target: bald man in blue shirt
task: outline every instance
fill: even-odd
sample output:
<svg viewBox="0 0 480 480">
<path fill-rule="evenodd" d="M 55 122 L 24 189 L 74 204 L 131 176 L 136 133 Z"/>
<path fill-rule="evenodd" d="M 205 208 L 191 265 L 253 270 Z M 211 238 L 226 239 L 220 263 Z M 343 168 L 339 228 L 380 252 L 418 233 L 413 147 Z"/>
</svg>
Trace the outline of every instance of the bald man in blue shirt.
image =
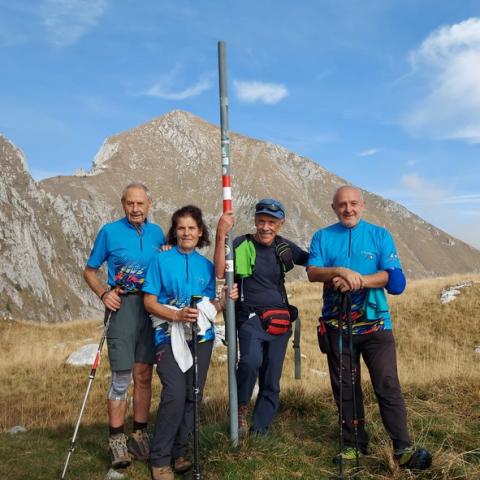
<svg viewBox="0 0 480 480">
<path fill-rule="evenodd" d="M 307 272 L 310 282 L 324 282 L 321 327 L 319 331 L 327 342 L 327 354 L 331 383 L 335 401 L 339 407 L 341 387 L 343 413 L 342 423 L 344 447 L 334 458 L 335 463 L 356 459 L 357 454 L 367 454 L 368 438 L 364 423 L 364 409 L 360 378 L 360 356 L 362 356 L 369 371 L 373 387 L 378 400 L 382 420 L 393 444 L 395 461 L 403 468 L 422 470 L 431 465 L 431 455 L 426 449 L 413 447 L 407 428 L 407 415 L 398 377 L 395 347 L 390 316 L 384 289 L 393 294 L 401 294 L 405 286 L 405 280 L 392 235 L 384 228 L 362 220 L 365 204 L 361 191 L 353 186 L 342 186 L 334 194 L 332 207 L 340 222 L 317 231 L 312 238 Z M 339 310 L 342 297 L 347 291 L 351 295 L 352 349 L 342 333 L 342 343 L 343 354 L 351 358 L 355 379 L 355 405 L 357 418 L 353 419 L 354 399 L 352 392 L 352 375 L 343 374 L 341 386 L 339 372 L 340 357 L 339 338 L 339 316 L 344 314 Z M 358 453 L 355 447 L 355 424 L 357 428 Z M 346 330 L 346 322 L 343 322 L 342 331 Z"/>
</svg>

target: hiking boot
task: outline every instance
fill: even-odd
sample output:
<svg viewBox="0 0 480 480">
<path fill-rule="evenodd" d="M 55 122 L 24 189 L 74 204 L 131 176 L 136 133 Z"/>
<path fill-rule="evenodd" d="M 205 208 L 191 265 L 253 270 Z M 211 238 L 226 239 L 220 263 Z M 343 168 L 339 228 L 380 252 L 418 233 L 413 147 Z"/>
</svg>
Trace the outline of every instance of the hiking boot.
<svg viewBox="0 0 480 480">
<path fill-rule="evenodd" d="M 111 452 L 112 460 L 111 464 L 112 468 L 125 468 L 130 465 L 132 460 L 127 448 L 127 436 L 123 433 L 120 433 L 109 436 L 109 447 Z"/>
<path fill-rule="evenodd" d="M 238 432 L 240 437 L 244 437 L 248 436 L 249 430 L 248 419 L 249 409 L 248 405 L 242 405 L 238 407 Z"/>
<path fill-rule="evenodd" d="M 138 460 L 146 460 L 149 458 L 150 446 L 150 439 L 148 433 L 146 429 L 138 429 L 140 430 L 133 431 L 128 441 L 128 450 L 132 456 Z"/>
<path fill-rule="evenodd" d="M 394 457 L 400 468 L 403 468 L 413 470 L 424 470 L 430 467 L 432 462 L 432 457 L 429 451 L 424 448 L 420 448 L 416 450 L 412 447 L 408 447 L 402 450 L 394 452 Z"/>
<path fill-rule="evenodd" d="M 344 464 L 356 461 L 357 453 L 354 447 L 347 446 L 342 449 L 342 451 L 337 454 L 333 457 L 332 462 L 337 465 L 341 463 Z M 358 458 L 360 459 L 365 454 L 358 450 Z"/>
<path fill-rule="evenodd" d="M 182 474 L 188 471 L 192 468 L 192 462 L 190 459 L 183 457 L 178 457 L 178 458 L 174 460 L 174 469 L 175 473 Z"/>
<path fill-rule="evenodd" d="M 156 467 L 151 466 L 151 479 L 154 480 L 174 480 L 174 474 L 172 469 L 170 465 L 166 465 L 168 466 Z"/>
</svg>

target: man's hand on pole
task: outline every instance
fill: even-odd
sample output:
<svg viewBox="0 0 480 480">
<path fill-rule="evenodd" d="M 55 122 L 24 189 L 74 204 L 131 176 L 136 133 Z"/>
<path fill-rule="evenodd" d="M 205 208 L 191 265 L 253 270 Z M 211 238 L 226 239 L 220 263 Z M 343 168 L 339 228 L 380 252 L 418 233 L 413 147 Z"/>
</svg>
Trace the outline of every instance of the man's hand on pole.
<svg viewBox="0 0 480 480">
<path fill-rule="evenodd" d="M 226 301 L 227 297 L 233 300 L 233 301 L 237 301 L 239 297 L 239 295 L 238 284 L 234 283 L 231 288 L 230 292 L 227 296 L 228 286 L 226 285 L 225 284 L 222 288 L 220 298 L 218 304 L 218 308 L 221 310 L 225 310 L 226 306 Z"/>
<path fill-rule="evenodd" d="M 222 214 L 217 224 L 214 256 L 215 272 L 217 278 L 221 279 L 225 278 L 225 273 L 226 261 L 225 257 L 226 247 L 226 239 L 228 234 L 232 229 L 235 222 L 235 218 L 232 210 L 228 210 Z"/>
<path fill-rule="evenodd" d="M 224 212 L 220 218 L 217 226 L 217 230 L 218 234 L 222 235 L 225 237 L 232 229 L 234 225 L 235 221 L 234 212 L 231 210 Z"/>
<path fill-rule="evenodd" d="M 348 290 L 358 290 L 364 287 L 364 282 L 363 278 L 361 274 L 350 269 L 342 267 L 338 267 L 337 270 L 337 276 L 344 280 L 348 285 Z M 348 291 L 346 290 L 340 290 L 343 291 Z"/>
<path fill-rule="evenodd" d="M 337 290 L 343 293 L 344 293 L 351 290 L 350 286 L 349 285 L 346 280 L 339 276 L 332 278 L 332 284 L 335 290 Z"/>
</svg>

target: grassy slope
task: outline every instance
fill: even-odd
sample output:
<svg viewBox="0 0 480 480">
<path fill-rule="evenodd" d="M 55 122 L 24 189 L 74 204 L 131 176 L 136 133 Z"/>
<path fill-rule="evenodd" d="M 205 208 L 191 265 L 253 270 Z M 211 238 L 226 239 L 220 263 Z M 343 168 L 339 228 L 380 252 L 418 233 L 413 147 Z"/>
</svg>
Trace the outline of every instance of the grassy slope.
<svg viewBox="0 0 480 480">
<path fill-rule="evenodd" d="M 479 284 L 467 289 L 453 302 L 442 306 L 439 301 L 440 288 L 462 279 L 452 278 L 413 282 L 406 295 L 391 300 L 398 349 L 400 374 L 408 408 L 411 433 L 415 441 L 427 446 L 434 453 L 434 467 L 427 473 L 416 477 L 426 479 L 480 479 L 480 358 L 473 351 L 475 345 L 480 345 L 480 316 L 478 312 Z M 336 472 L 330 461 L 337 444 L 337 419 L 329 388 L 325 359 L 317 350 L 314 326 L 319 309 L 319 287 L 299 283 L 291 286 L 291 300 L 301 308 L 303 325 L 302 352 L 304 356 L 301 381 L 293 380 L 293 356 L 290 348 L 284 370 L 281 412 L 270 437 L 246 439 L 238 450 L 231 449 L 226 428 L 227 403 L 225 363 L 221 361 L 222 348 L 216 351 L 209 375 L 202 415 L 202 453 L 204 478 L 213 479 L 317 479 L 328 478 Z M 48 326 L 23 323 L 5 323 L 0 326 L 2 353 L 0 360 L 0 431 L 0 479 L 44 479 L 59 478 L 87 382 L 89 369 L 64 366 L 63 361 L 71 350 L 86 343 L 97 343 L 101 332 L 100 321 Z M 105 360 L 99 369 L 80 430 L 67 478 L 80 479 L 103 479 L 107 470 L 105 393 L 108 381 L 108 366 Z M 411 478 L 411 473 L 398 471 L 392 463 L 390 445 L 381 423 L 375 399 L 365 373 L 364 380 L 367 423 L 371 438 L 371 456 L 362 463 L 361 477 L 370 479 Z M 136 463 L 127 470 L 126 479 L 148 479 L 149 475 L 146 464 Z M 26 433 L 13 435 L 4 430 L 19 424 L 29 429 Z M 159 397 L 159 381 L 155 378 L 152 417 Z"/>
</svg>

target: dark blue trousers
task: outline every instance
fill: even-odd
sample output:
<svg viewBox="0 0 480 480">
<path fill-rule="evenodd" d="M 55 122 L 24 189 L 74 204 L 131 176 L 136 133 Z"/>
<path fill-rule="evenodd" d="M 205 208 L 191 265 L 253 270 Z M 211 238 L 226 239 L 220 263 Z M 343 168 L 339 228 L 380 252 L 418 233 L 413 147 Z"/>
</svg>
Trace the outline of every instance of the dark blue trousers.
<svg viewBox="0 0 480 480">
<path fill-rule="evenodd" d="M 239 406 L 247 405 L 250 401 L 257 378 L 259 382 L 259 390 L 252 417 L 252 431 L 259 433 L 265 433 L 273 421 L 279 405 L 280 381 L 288 341 L 291 335 L 291 330 L 283 335 L 270 335 L 263 328 L 257 314 L 250 317 L 248 313 L 242 312 L 237 312 L 237 322 L 240 357 L 237 369 L 238 401 Z"/>
<path fill-rule="evenodd" d="M 356 412 L 358 421 L 358 443 L 360 451 L 367 452 L 369 438 L 365 428 L 363 398 L 361 384 L 360 357 L 362 357 L 368 369 L 375 394 L 377 398 L 383 423 L 391 439 L 395 450 L 403 449 L 412 445 L 407 428 L 407 413 L 398 377 L 394 337 L 390 329 L 377 332 L 352 336 L 353 351 L 350 352 L 347 334 L 343 336 L 342 388 L 343 420 L 344 445 L 354 447 L 353 405 L 351 365 L 354 371 L 355 379 L 355 387 Z M 338 330 L 330 327 L 327 329 L 331 350 L 327 357 L 329 368 L 331 384 L 335 400 L 339 408 L 340 385 L 339 376 L 339 341 Z"/>
</svg>

